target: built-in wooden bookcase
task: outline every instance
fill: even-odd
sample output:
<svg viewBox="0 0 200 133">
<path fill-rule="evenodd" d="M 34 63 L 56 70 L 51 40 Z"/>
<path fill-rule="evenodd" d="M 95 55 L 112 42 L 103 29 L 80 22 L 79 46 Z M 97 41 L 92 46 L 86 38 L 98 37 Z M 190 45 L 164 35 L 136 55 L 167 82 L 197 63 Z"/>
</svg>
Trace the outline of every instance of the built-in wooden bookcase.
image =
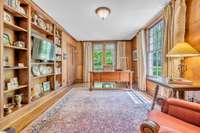
<svg viewBox="0 0 200 133">
<path fill-rule="evenodd" d="M 2 38 L 1 43 L 1 91 L 4 94 L 1 94 L 1 117 L 4 117 L 8 114 L 5 114 L 4 110 L 5 106 L 13 106 L 11 110 L 12 110 L 12 112 L 16 111 L 18 108 L 13 105 L 12 105 L 14 101 L 14 96 L 16 95 L 23 94 L 22 97 L 22 106 L 21 108 L 25 105 L 29 103 L 29 81 L 28 83 L 29 75 L 28 67 L 29 65 L 28 51 L 29 39 L 28 41 L 29 33 L 29 21 L 28 16 L 29 10 L 29 6 L 25 1 L 21 1 L 21 2 L 20 6 L 24 9 L 24 13 L 21 13 L 14 8 L 11 4 L 6 1 L 2 1 L 1 5 L 3 10 L 3 15 L 1 20 L 2 26 L 1 34 Z M 19 47 L 17 43 L 18 42 L 19 44 L 19 40 L 20 41 L 24 42 L 23 46 Z"/>
<path fill-rule="evenodd" d="M 40 99 L 53 94 L 59 91 L 62 87 L 62 65 L 63 61 L 62 40 L 62 35 L 63 29 L 51 18 L 39 8 L 30 1 L 28 0 L 20 0 L 20 8 L 24 9 L 19 11 L 19 8 L 11 6 L 11 3 L 6 3 L 11 0 L 0 0 L 0 33 L 1 37 L 0 42 L 0 119 L 3 119 L 18 112 L 24 108 L 28 105 L 30 105 Z M 32 36 L 36 35 L 51 42 L 55 45 L 56 49 L 55 57 L 56 61 L 43 61 L 32 59 Z M 32 72 L 32 66 L 40 66 L 51 67 L 53 71 L 49 74 L 45 75 L 34 76 Z M 33 97 L 34 89 L 36 84 L 42 84 L 48 81 L 50 82 L 50 90 L 41 92 L 40 96 L 36 98 Z M 35 14 L 42 19 L 47 26 L 46 28 L 41 28 L 42 26 L 34 22 Z M 16 102 L 14 97 L 17 95 L 22 95 L 22 107 L 17 107 L 14 103 Z M 7 112 L 6 108 L 8 105 L 12 107 L 10 113 L 4 113 Z"/>
<path fill-rule="evenodd" d="M 31 58 L 31 70 L 32 68 L 32 67 L 37 66 L 38 68 L 43 67 L 49 67 L 53 70 L 52 73 L 36 76 L 33 75 L 33 72 L 31 72 L 31 81 L 32 79 L 31 88 L 31 96 L 32 96 L 34 92 L 33 88 L 34 89 L 37 87 L 35 86 L 41 85 L 41 86 L 46 82 L 50 82 L 50 89 L 49 91 L 45 91 L 41 92 L 41 96 L 36 98 L 32 97 L 31 100 L 33 102 L 39 99 L 44 96 L 48 95 L 49 94 L 55 90 L 55 63 L 52 61 L 46 61 L 36 60 Z M 45 14 L 42 14 L 38 12 L 38 11 L 33 8 L 31 10 L 31 37 L 33 36 L 37 36 L 42 39 L 45 39 L 53 43 L 54 45 L 54 25 L 51 21 L 46 18 Z M 51 30 L 47 30 L 46 26 L 45 28 L 40 25 L 39 26 L 37 22 L 35 22 L 36 20 L 35 16 L 37 16 L 37 19 L 39 19 L 43 21 L 43 23 L 51 25 Z M 32 42 L 31 44 L 31 48 L 33 46 Z"/>
<path fill-rule="evenodd" d="M 55 28 L 55 38 L 54 42 L 55 40 L 56 49 L 56 53 L 55 68 L 55 76 L 56 74 L 55 79 L 56 82 L 55 83 L 56 88 L 60 88 L 61 85 L 62 87 L 62 66 L 63 58 L 62 43 L 62 30 L 61 30 L 57 28 Z"/>
</svg>

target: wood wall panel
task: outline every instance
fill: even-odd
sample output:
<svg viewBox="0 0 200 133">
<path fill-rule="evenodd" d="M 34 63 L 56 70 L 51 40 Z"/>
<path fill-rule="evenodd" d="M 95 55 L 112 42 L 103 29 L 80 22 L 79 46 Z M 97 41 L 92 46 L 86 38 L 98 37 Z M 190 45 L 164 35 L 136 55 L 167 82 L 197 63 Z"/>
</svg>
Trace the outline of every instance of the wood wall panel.
<svg viewBox="0 0 200 133">
<path fill-rule="evenodd" d="M 77 68 L 76 73 L 76 83 L 82 83 L 83 81 L 83 46 L 79 41 L 76 46 L 78 47 L 76 47 L 77 53 L 77 59 L 76 63 L 77 67 L 76 70 Z"/>
<path fill-rule="evenodd" d="M 68 70 L 67 64 L 67 60 L 64 60 L 62 64 L 62 70 L 63 74 L 62 77 L 63 86 L 67 86 L 67 68 Z M 63 40 L 62 38 L 63 43 L 62 41 L 62 47 L 65 53 L 67 53 L 67 34 L 63 32 L 62 34 Z"/>
<path fill-rule="evenodd" d="M 186 33 L 186 40 L 195 48 L 199 50 L 200 50 L 200 44 L 199 46 L 200 40 L 200 28 L 199 30 L 200 24 L 200 13 L 199 15 L 200 7 L 200 1 L 198 0 L 188 0 L 187 3 L 187 16 Z"/>
<path fill-rule="evenodd" d="M 132 64 L 133 76 L 133 81 L 136 85 L 137 83 L 137 78 L 138 80 L 137 75 L 137 61 L 133 61 L 132 58 L 133 60 L 133 56 L 131 52 L 131 58 L 132 56 L 131 60 Z M 135 36 L 132 40 L 132 51 L 136 50 L 137 49 L 137 45 L 136 38 Z"/>
<path fill-rule="evenodd" d="M 63 35 L 63 49 L 67 52 L 68 58 L 63 63 L 63 80 L 65 85 L 70 85 L 76 81 L 81 82 L 82 82 L 83 78 L 83 74 L 82 76 L 83 70 L 83 62 L 82 58 L 83 56 L 82 49 L 82 45 L 77 41 L 71 37 L 71 36 L 64 32 Z M 76 59 L 73 61 L 72 59 L 73 57 L 72 52 L 73 52 L 72 48 L 76 49 L 75 50 Z M 76 63 L 76 67 L 72 66 L 72 62 L 74 62 L 75 61 Z M 75 71 L 74 69 L 75 67 Z"/>
<path fill-rule="evenodd" d="M 187 16 L 186 33 L 186 41 L 190 43 L 193 47 L 200 51 L 200 12 L 200 0 L 188 0 L 187 3 Z M 187 71 L 185 73 L 185 77 L 190 80 L 194 80 L 193 81 L 198 83 L 200 80 L 200 74 L 198 73 L 200 70 L 200 57 L 192 57 L 194 58 L 189 58 L 185 60 L 185 62 L 187 66 Z"/>
<path fill-rule="evenodd" d="M 132 41 L 126 41 L 126 51 L 127 63 L 127 67 L 130 71 L 132 68 Z"/>
</svg>

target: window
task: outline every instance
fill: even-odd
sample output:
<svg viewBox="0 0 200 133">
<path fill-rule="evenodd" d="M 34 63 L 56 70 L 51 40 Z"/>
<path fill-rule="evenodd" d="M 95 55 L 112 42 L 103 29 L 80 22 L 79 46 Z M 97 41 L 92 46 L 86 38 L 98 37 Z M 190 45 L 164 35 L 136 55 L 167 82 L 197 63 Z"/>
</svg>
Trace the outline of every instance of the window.
<svg viewBox="0 0 200 133">
<path fill-rule="evenodd" d="M 115 44 L 113 43 L 97 43 L 93 45 L 93 70 L 113 70 L 115 69 L 116 51 Z"/>
<path fill-rule="evenodd" d="M 147 53 L 148 61 L 148 74 L 149 76 L 158 77 L 162 75 L 162 63 L 163 42 L 164 34 L 163 36 L 164 30 L 164 24 L 163 20 L 161 20 L 148 30 L 148 55 Z"/>
</svg>

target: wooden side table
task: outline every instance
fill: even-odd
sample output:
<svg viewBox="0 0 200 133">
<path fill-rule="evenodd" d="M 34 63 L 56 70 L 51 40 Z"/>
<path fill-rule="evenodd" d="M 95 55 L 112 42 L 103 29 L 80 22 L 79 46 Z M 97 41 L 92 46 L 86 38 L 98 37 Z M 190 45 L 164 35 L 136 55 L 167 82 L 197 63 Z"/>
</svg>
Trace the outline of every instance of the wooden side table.
<svg viewBox="0 0 200 133">
<path fill-rule="evenodd" d="M 192 85 L 185 85 L 173 84 L 169 84 L 167 80 L 164 78 L 147 78 L 147 80 L 156 84 L 154 95 L 151 109 L 152 110 L 154 109 L 156 101 L 160 87 L 161 86 L 165 87 L 167 89 L 172 89 L 173 93 L 172 97 L 178 98 L 177 97 L 177 92 L 178 94 L 180 99 L 184 99 L 185 96 L 184 95 L 185 91 L 200 91 L 200 86 Z"/>
</svg>

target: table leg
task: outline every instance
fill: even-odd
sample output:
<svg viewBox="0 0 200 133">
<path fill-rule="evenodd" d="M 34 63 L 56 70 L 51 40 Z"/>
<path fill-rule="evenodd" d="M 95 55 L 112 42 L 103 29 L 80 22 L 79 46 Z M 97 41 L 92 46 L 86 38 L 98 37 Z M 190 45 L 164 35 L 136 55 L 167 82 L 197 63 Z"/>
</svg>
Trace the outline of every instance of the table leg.
<svg viewBox="0 0 200 133">
<path fill-rule="evenodd" d="M 185 99 L 185 92 L 183 91 L 178 91 L 179 98 L 181 99 Z"/>
<path fill-rule="evenodd" d="M 91 82 L 90 81 L 90 86 L 89 90 L 92 91 L 93 85 L 95 83 Z"/>
<path fill-rule="evenodd" d="M 159 89 L 159 85 L 156 85 L 154 96 L 152 105 L 151 110 L 153 110 L 155 106 L 158 93 Z"/>
<path fill-rule="evenodd" d="M 177 90 L 173 90 L 173 98 L 177 98 Z"/>
<path fill-rule="evenodd" d="M 132 81 L 131 79 L 129 85 L 130 85 L 130 89 L 134 89 L 133 88 L 132 84 L 133 86 Z"/>
</svg>

